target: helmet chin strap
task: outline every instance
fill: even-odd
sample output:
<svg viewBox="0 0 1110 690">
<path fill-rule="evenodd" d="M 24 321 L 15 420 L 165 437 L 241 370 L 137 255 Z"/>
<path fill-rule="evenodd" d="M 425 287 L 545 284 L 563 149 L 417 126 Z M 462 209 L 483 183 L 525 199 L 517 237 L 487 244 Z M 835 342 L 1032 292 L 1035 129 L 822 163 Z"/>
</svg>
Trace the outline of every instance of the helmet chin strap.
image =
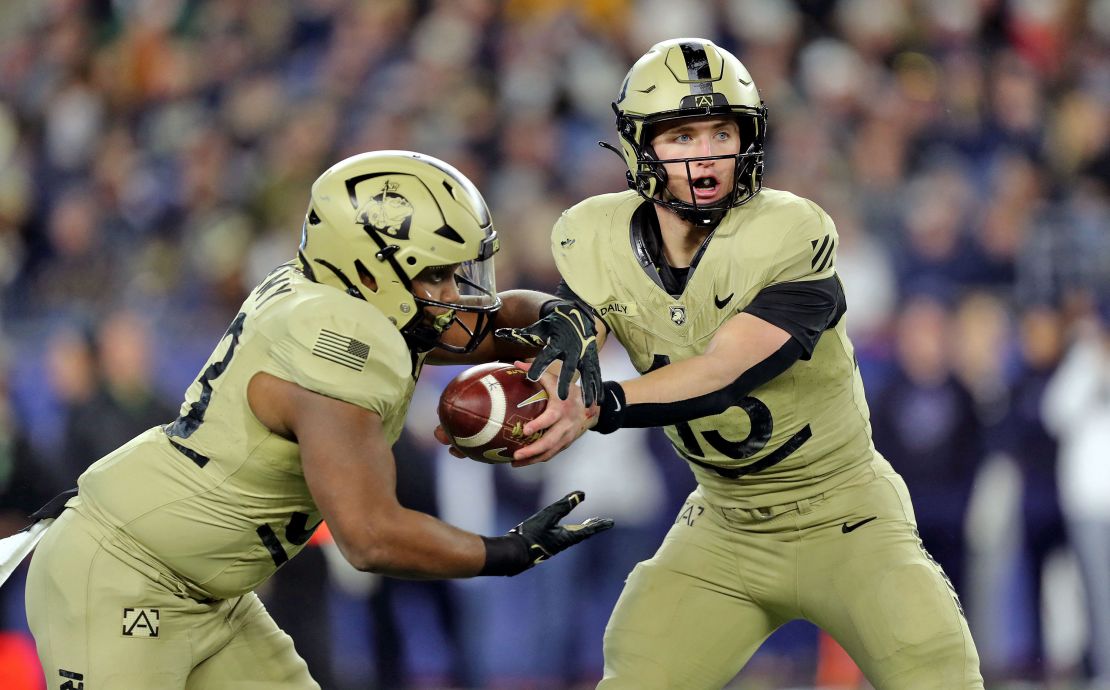
<svg viewBox="0 0 1110 690">
<path fill-rule="evenodd" d="M 713 228 L 722 220 L 726 212 L 725 210 L 703 210 L 680 208 L 678 209 L 673 209 L 680 218 L 687 222 L 689 222 L 700 228 Z"/>
<path fill-rule="evenodd" d="M 664 188 L 660 197 L 658 205 L 671 211 L 684 221 L 703 229 L 711 229 L 717 226 L 727 212 L 727 209 L 699 209 L 692 205 L 675 206 L 665 202 L 674 201 L 686 204 L 680 200 Z M 666 199 L 667 195 L 672 199 Z"/>
</svg>

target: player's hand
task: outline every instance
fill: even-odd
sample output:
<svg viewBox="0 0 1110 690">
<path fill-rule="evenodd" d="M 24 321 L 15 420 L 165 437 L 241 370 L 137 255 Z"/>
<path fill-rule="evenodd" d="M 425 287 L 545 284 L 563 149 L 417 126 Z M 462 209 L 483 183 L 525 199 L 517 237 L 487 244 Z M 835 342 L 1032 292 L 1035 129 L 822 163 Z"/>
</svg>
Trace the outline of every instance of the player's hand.
<svg viewBox="0 0 1110 690">
<path fill-rule="evenodd" d="M 442 444 L 448 446 L 449 453 L 456 458 L 466 458 L 465 454 L 453 444 L 453 441 L 441 425 L 437 425 L 434 430 L 433 434 L 436 440 Z"/>
<path fill-rule="evenodd" d="M 592 317 L 581 307 L 571 302 L 563 302 L 556 305 L 549 314 L 526 328 L 503 328 L 495 330 L 495 336 L 521 345 L 542 348 L 533 361 L 533 368 L 527 377 L 536 382 L 554 361 L 561 360 L 563 364 L 559 377 L 557 394 L 562 401 L 568 398 L 571 384 L 575 371 L 580 372 L 580 382 L 586 407 L 591 407 L 600 396 L 602 384 L 596 339 L 597 333 Z"/>
<path fill-rule="evenodd" d="M 549 460 L 572 443 L 595 423 L 600 408 L 596 405 L 588 408 L 583 405 L 583 395 L 569 395 L 564 400 L 556 396 L 558 383 L 553 373 L 545 372 L 538 379 L 548 393 L 547 405 L 539 416 L 525 424 L 522 431 L 525 437 L 543 430 L 543 434 L 538 440 L 517 450 L 513 456 L 512 467 L 521 467 Z M 536 364 L 518 361 L 514 365 L 527 372 Z"/>
<path fill-rule="evenodd" d="M 598 533 L 612 528 L 614 523 L 613 519 L 592 517 L 579 524 L 560 525 L 559 521 L 563 518 L 576 506 L 584 500 L 584 492 L 574 491 L 552 504 L 542 509 L 510 530 L 509 535 L 517 535 L 525 540 L 528 550 L 530 563 L 528 567 L 544 561 L 556 554 Z"/>
</svg>

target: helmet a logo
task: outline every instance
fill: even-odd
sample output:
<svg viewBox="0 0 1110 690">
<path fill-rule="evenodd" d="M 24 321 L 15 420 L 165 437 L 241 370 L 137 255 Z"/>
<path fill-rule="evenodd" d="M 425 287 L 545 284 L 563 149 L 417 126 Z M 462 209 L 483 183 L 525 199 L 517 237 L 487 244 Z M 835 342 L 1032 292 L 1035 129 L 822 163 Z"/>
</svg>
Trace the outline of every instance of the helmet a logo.
<svg viewBox="0 0 1110 690">
<path fill-rule="evenodd" d="M 700 95 L 695 97 L 694 103 L 695 107 L 712 107 L 714 104 L 713 97 L 709 95 Z"/>
<path fill-rule="evenodd" d="M 409 200 L 397 193 L 400 184 L 390 180 L 386 180 L 381 191 L 370 199 L 359 208 L 356 217 L 357 222 L 371 226 L 375 229 L 395 238 L 404 239 L 408 238 L 414 207 Z"/>
</svg>

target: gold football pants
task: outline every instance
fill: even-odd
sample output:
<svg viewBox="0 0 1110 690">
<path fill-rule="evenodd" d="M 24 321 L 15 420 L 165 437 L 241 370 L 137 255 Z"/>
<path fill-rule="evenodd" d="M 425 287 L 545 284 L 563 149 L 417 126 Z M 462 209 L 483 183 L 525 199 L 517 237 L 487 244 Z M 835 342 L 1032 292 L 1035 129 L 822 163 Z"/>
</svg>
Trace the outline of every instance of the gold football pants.
<svg viewBox="0 0 1110 690">
<path fill-rule="evenodd" d="M 844 647 L 877 690 L 948 690 L 983 689 L 978 656 L 957 598 L 942 570 L 921 547 L 908 492 L 902 479 L 881 460 L 859 480 L 808 500 L 751 511 L 716 507 L 695 489 L 654 557 L 634 567 L 604 633 L 605 673 L 598 690 L 719 690 L 731 680 L 770 634 L 789 620 L 806 619 L 826 631 Z"/>
<path fill-rule="evenodd" d="M 26 590 L 27 615 L 49 687 L 67 690 L 224 690 L 239 689 L 320 690 L 295 650 L 291 638 L 278 628 L 254 593 L 232 599 L 203 603 L 177 594 L 159 583 L 159 574 L 152 568 L 145 572 L 138 563 L 125 563 L 100 546 L 105 533 L 74 509 L 69 509 L 52 525 L 33 555 Z"/>
</svg>

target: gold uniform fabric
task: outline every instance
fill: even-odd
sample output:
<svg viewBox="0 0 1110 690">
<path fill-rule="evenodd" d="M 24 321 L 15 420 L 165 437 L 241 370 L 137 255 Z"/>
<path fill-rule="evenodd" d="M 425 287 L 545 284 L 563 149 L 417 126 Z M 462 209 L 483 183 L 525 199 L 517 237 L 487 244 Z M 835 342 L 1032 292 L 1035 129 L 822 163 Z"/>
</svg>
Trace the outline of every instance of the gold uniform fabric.
<svg viewBox="0 0 1110 690">
<path fill-rule="evenodd" d="M 719 688 L 730 680 L 767 636 L 785 621 L 804 617 L 830 632 L 852 655 L 878 690 L 982 688 L 977 655 L 956 597 L 940 569 L 921 547 L 905 484 L 872 445 L 868 406 L 843 317 L 821 334 L 809 355 L 720 414 L 664 428 L 679 456 L 688 460 L 699 484 L 656 556 L 635 569 L 612 616 L 605 638 L 606 674 L 599 689 Z M 632 191 L 593 197 L 566 211 L 554 227 L 551 248 L 567 287 L 595 309 L 641 373 L 701 354 L 723 322 L 746 308 L 765 287 L 834 278 L 837 236 L 833 222 L 816 204 L 786 192 L 766 188 L 750 202 L 725 214 L 678 298 L 663 290 L 646 255 L 636 250 L 631 219 L 644 200 Z M 876 520 L 845 533 L 841 526 L 874 516 Z"/>
<path fill-rule="evenodd" d="M 172 648 L 191 659 L 185 666 L 196 669 L 207 658 L 191 628 L 202 629 L 205 616 L 226 617 L 228 607 L 270 620 L 251 592 L 300 551 L 321 519 L 305 482 L 297 444 L 274 435 L 253 416 L 247 398 L 247 385 L 255 374 L 263 371 L 318 393 L 364 407 L 380 415 L 390 444 L 399 436 L 415 382 L 415 362 L 397 328 L 368 303 L 307 280 L 291 263 L 278 268 L 251 294 L 188 391 L 177 422 L 150 429 L 91 466 L 79 479 L 79 494 L 47 534 L 33 558 L 27 600 L 29 619 L 49 678 L 60 668 L 83 673 L 87 682 L 142 665 L 155 649 Z M 120 635 L 121 617 L 125 608 L 161 608 L 158 639 Z M 286 654 L 298 659 L 283 633 L 251 638 L 249 626 L 238 631 L 223 627 L 224 643 L 232 650 L 284 640 Z M 155 683 L 152 676 L 134 687 L 184 687 Z M 116 630 L 114 635 L 91 633 L 98 626 Z M 305 683 L 287 687 L 315 687 L 304 672 Z M 90 687 L 122 687 L 95 683 Z"/>
</svg>

